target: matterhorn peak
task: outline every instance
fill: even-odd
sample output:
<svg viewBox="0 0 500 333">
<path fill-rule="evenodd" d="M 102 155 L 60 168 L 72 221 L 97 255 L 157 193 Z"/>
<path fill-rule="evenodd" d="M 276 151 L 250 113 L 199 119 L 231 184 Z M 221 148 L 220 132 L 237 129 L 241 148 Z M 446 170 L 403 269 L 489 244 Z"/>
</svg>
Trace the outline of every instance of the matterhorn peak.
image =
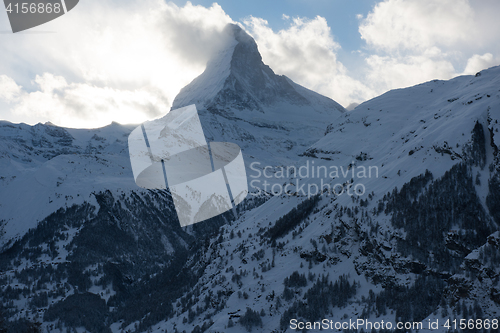
<svg viewBox="0 0 500 333">
<path fill-rule="evenodd" d="M 254 47 L 255 51 L 257 51 L 257 45 L 254 39 L 238 25 L 229 23 L 224 29 L 224 33 L 228 35 L 233 37 L 237 42 L 248 46 L 250 47 Z"/>
<path fill-rule="evenodd" d="M 229 24 L 223 29 L 221 48 L 208 62 L 205 71 L 180 91 L 173 103 L 172 110 L 195 104 L 199 112 L 199 116 L 209 141 L 213 139 L 239 143 L 245 154 L 250 150 L 280 150 L 287 156 L 299 154 L 309 145 L 318 140 L 324 133 L 328 124 L 332 123 L 345 109 L 333 100 L 300 86 L 285 76 L 275 74 L 271 68 L 264 64 L 256 42 L 241 26 Z"/>
<path fill-rule="evenodd" d="M 231 38 L 232 37 L 237 43 L 234 48 L 234 49 L 231 61 L 233 67 L 234 66 L 233 70 L 239 67 L 255 68 L 264 65 L 256 43 L 254 39 L 239 26 L 234 24 L 229 24 L 224 28 L 224 33 Z"/>
<path fill-rule="evenodd" d="M 227 37 L 227 41 L 222 48 L 208 63 L 205 71 L 182 90 L 175 99 L 172 108 L 178 108 L 192 104 L 196 104 L 199 109 L 216 109 L 220 111 L 232 109 L 255 111 L 263 111 L 264 107 L 285 101 L 304 106 L 311 104 L 310 95 L 319 95 L 315 93 L 297 85 L 285 76 L 276 75 L 270 67 L 264 64 L 255 41 L 244 29 L 235 24 L 228 24 L 223 31 L 223 36 Z M 329 98 L 321 96 L 325 103 L 330 105 L 334 112 L 344 112 L 344 108 Z"/>
</svg>

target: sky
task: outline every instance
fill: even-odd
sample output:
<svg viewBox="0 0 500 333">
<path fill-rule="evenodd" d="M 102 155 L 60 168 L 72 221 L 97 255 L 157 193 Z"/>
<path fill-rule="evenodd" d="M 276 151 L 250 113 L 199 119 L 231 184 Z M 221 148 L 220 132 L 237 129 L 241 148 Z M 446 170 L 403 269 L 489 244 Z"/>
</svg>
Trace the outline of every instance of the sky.
<svg viewBox="0 0 500 333">
<path fill-rule="evenodd" d="M 178 0 L 82 0 L 74 9 L 58 19 L 24 32 L 12 34 L 5 10 L 0 11 L 0 119 L 31 124 L 50 122 L 59 126 L 85 128 L 105 126 L 114 121 L 124 124 L 136 124 L 159 117 L 168 112 L 178 91 L 203 71 L 207 62 L 221 45 L 222 30 L 227 23 L 237 23 L 255 38 L 264 61 L 278 74 L 287 76 L 299 84 L 334 99 L 345 107 L 377 96 L 389 90 L 410 86 L 434 79 L 450 79 L 457 76 L 474 74 L 478 71 L 500 64 L 500 2 L 496 0 L 356 0 L 277 0 L 273 1 L 195 0 L 189 2 Z"/>
</svg>

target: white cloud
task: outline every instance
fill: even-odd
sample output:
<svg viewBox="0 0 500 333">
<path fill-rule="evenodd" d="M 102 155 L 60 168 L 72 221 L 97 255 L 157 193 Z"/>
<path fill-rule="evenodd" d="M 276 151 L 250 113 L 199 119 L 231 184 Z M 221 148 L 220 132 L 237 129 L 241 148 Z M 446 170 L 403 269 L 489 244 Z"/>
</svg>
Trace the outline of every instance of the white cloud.
<svg viewBox="0 0 500 333">
<path fill-rule="evenodd" d="M 395 88 L 398 87 L 407 87 L 433 79 L 449 79 L 456 75 L 453 65 L 449 62 L 445 60 L 432 59 L 424 56 L 408 56 L 402 59 L 395 58 L 387 56 L 370 55 L 366 60 L 368 66 L 367 73 L 367 77 L 368 81 L 379 87 Z"/>
<path fill-rule="evenodd" d="M 500 59 L 496 58 L 495 59 L 491 53 L 485 53 L 484 55 L 480 55 L 476 54 L 467 60 L 467 63 L 465 68 L 463 74 L 469 75 L 474 74 L 481 70 L 500 64 Z"/>
<path fill-rule="evenodd" d="M 11 79 L 5 76 L 0 76 L 0 89 L 6 89 L 0 97 L 12 103 L 12 113 L 22 117 L 31 117 L 43 119 L 48 119 L 52 122 L 62 126 L 70 127 L 74 126 L 76 118 L 80 127 L 104 126 L 117 119 L 124 123 L 135 123 L 147 120 L 168 112 L 167 104 L 161 93 L 156 93 L 151 89 L 127 90 L 114 89 L 107 87 L 103 88 L 84 83 L 69 83 L 62 77 L 46 73 L 41 76 L 36 76 L 34 83 L 38 89 L 32 92 L 27 92 L 19 86 Z"/>
<path fill-rule="evenodd" d="M 340 45 L 335 41 L 325 18 L 318 16 L 311 20 L 303 18 L 291 18 L 289 28 L 275 32 L 268 26 L 268 22 L 259 18 L 251 17 L 243 22 L 256 40 L 264 62 L 270 66 L 276 73 L 285 75 L 301 85 L 330 97 L 343 105 L 364 100 L 369 97 L 373 97 L 373 92 L 361 83 L 351 78 L 343 64 L 338 61 L 336 52 L 340 49 Z"/>
<path fill-rule="evenodd" d="M 473 11 L 467 0 L 387 0 L 376 5 L 359 27 L 360 36 L 371 46 L 388 51 L 415 50 L 422 50 L 439 45 L 449 46 L 464 42 L 471 38 L 470 33 L 474 22 Z"/>
<path fill-rule="evenodd" d="M 500 47 L 496 41 L 499 37 L 500 24 L 496 16 L 500 7 L 500 2 L 488 0 L 471 2 L 467 0 L 386 0 L 377 4 L 360 24 L 359 29 L 362 39 L 366 41 L 368 53 L 365 57 L 367 67 L 365 71 L 367 84 L 379 92 L 395 88 L 409 86 L 433 79 L 448 79 L 461 74 L 472 74 L 482 69 L 500 64 L 500 59 L 492 54 L 500 54 Z"/>
<path fill-rule="evenodd" d="M 51 121 L 59 125 L 79 127 L 104 125 L 112 120 L 120 122 L 139 122 L 156 117 L 166 112 L 178 91 L 203 71 L 206 61 L 222 42 L 222 29 L 231 20 L 217 3 L 208 8 L 188 3 L 183 7 L 157 0 L 136 1 L 122 3 L 118 6 L 110 0 L 95 2 L 84 1 L 66 15 L 43 26 L 43 30 L 52 30 L 57 33 L 0 35 L 0 52 L 3 56 L 0 65 L 0 74 L 6 76 L 0 82 L 1 86 L 13 81 L 24 88 L 17 102 L 9 111 L 0 110 L 0 118 L 9 112 L 21 117 L 28 123 Z M 73 117 L 63 116 L 62 107 L 68 108 L 65 112 Z M 7 94 L 3 92 L 0 96 L 6 102 Z M 151 101 L 156 101 L 155 107 L 147 106 Z M 35 103 L 43 100 L 46 105 Z M 53 93 L 63 91 L 58 95 Z M 119 106 L 121 112 L 116 111 Z"/>
<path fill-rule="evenodd" d="M 14 81 L 14 80 L 9 77 L 5 75 L 0 75 L 0 99 L 3 99 L 5 102 L 10 103 L 15 101 L 18 99 L 21 92 L 21 87 L 18 86 Z"/>
</svg>

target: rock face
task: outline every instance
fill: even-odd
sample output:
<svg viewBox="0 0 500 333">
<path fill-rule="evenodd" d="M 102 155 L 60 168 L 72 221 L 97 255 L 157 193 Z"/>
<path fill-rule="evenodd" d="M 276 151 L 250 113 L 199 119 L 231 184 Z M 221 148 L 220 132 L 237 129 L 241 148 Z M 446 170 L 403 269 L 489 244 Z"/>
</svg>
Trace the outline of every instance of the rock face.
<svg viewBox="0 0 500 333">
<path fill-rule="evenodd" d="M 242 147 L 244 154 L 254 156 L 257 160 L 271 163 L 293 159 L 311 144 L 319 139 L 326 129 L 326 125 L 332 122 L 346 110 L 334 101 L 298 85 L 285 76 L 276 75 L 271 68 L 263 63 L 255 41 L 244 31 L 239 26 L 230 24 L 224 29 L 227 40 L 225 46 L 207 65 L 206 70 L 182 90 L 174 100 L 172 108 L 175 109 L 192 104 L 196 104 L 206 134 L 209 140 L 236 142 Z"/>
</svg>

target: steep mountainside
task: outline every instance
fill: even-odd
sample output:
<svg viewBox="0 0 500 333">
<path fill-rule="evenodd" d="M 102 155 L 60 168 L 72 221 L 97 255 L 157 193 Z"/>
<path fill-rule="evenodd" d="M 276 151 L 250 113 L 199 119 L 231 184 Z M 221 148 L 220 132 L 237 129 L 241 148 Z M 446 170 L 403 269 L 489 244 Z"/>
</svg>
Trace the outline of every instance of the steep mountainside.
<svg viewBox="0 0 500 333">
<path fill-rule="evenodd" d="M 392 91 L 362 104 L 330 125 L 325 136 L 307 150 L 297 165 L 310 166 L 301 173 L 299 169 L 283 182 L 294 184 L 273 196 L 261 206 L 243 213 L 237 221 L 221 228 L 221 237 L 214 239 L 205 259 L 210 262 L 196 286 L 179 301 L 176 316 L 153 327 L 187 332 L 197 326 L 213 332 L 240 332 L 243 328 L 269 332 L 290 331 L 290 318 L 306 322 L 325 318 L 338 322 L 360 319 L 373 322 L 406 322 L 423 322 L 425 332 L 427 320 L 439 320 L 439 331 L 448 331 L 444 325 L 448 319 L 497 319 L 500 314 L 499 281 L 500 240 L 498 235 L 500 198 L 498 123 L 500 116 L 500 66 L 469 76 L 460 77 L 449 81 L 432 81 L 414 87 Z M 318 187 L 323 187 L 323 194 L 314 195 Z M 364 193 L 348 195 L 356 192 L 355 187 Z M 363 325 L 357 329 L 371 330 Z M 328 191 L 333 188 L 337 194 Z"/>
</svg>

